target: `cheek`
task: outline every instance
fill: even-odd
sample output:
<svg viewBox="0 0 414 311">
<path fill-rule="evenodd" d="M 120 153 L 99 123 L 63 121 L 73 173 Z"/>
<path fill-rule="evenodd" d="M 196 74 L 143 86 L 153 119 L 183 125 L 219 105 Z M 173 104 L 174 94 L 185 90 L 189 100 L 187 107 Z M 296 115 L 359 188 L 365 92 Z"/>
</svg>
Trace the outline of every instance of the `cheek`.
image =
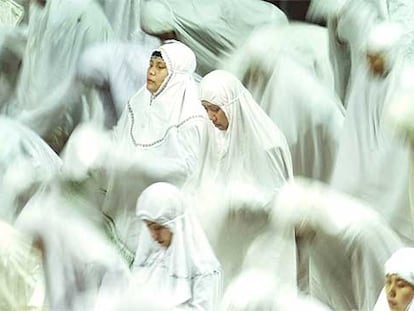
<svg viewBox="0 0 414 311">
<path fill-rule="evenodd" d="M 414 293 L 414 289 L 407 287 L 409 288 L 403 288 L 398 290 L 397 294 L 397 298 L 401 304 L 407 304 L 412 300 Z"/>
</svg>

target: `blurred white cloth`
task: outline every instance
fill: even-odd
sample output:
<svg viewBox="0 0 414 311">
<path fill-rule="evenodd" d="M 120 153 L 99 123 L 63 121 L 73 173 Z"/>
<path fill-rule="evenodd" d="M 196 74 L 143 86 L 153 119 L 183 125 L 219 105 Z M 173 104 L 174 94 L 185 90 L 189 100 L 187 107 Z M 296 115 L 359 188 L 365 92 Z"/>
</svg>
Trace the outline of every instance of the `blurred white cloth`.
<svg viewBox="0 0 414 311">
<path fill-rule="evenodd" d="M 77 189 L 76 184 L 68 180 L 56 180 L 50 187 L 38 192 L 28 203 L 16 222 L 16 226 L 31 237 L 40 247 L 43 253 L 43 262 L 45 274 L 48 305 L 51 310 L 92 310 L 98 302 L 110 293 L 114 299 L 128 287 L 129 281 L 129 268 L 109 240 L 97 226 L 100 220 L 100 213 L 82 195 L 82 189 Z"/>
<path fill-rule="evenodd" d="M 53 150 L 35 133 L 30 129 L 16 121 L 4 116 L 0 116 L 0 207 L 0 218 L 9 222 L 13 222 L 20 212 L 24 205 L 36 189 L 40 188 L 57 174 L 61 166 L 61 160 Z"/>
<path fill-rule="evenodd" d="M 211 1 L 195 0 L 188 1 L 184 0 L 141 0 L 141 27 L 147 33 L 155 35 L 174 31 L 178 39 L 190 47 L 197 56 L 197 73 L 204 75 L 217 67 L 221 58 L 228 56 L 231 51 L 239 46 L 253 29 L 267 23 L 286 24 L 287 19 L 283 12 L 274 5 L 260 0 L 215 0 Z"/>
<path fill-rule="evenodd" d="M 310 294 L 335 310 L 372 310 L 379 293 L 383 284 L 383 265 L 392 253 L 403 245 L 397 234 L 389 227 L 383 218 L 370 207 L 353 198 L 330 189 L 329 187 L 315 181 L 303 180 L 297 181 L 282 189 L 276 202 L 276 208 L 273 218 L 276 224 L 287 223 L 296 227 L 296 233 L 302 241 L 303 252 L 309 254 Z"/>
<path fill-rule="evenodd" d="M 11 0 L 4 0 L 0 2 L 0 25 L 5 25 L 14 26 L 20 23 L 23 18 L 24 13 L 25 15 L 24 9 L 18 2 Z"/>
<path fill-rule="evenodd" d="M 332 172 L 344 116 L 343 108 L 330 85 L 322 82 L 324 75 L 318 75 L 319 71 L 326 67 L 326 57 L 323 51 L 316 51 L 316 46 L 309 44 L 312 38 L 317 38 L 316 42 L 328 44 L 323 37 L 323 31 L 315 26 L 291 24 L 280 29 L 270 26 L 256 30 L 242 47 L 237 50 L 225 66 L 237 76 L 251 92 L 255 99 L 286 137 L 292 157 L 293 172 L 295 176 L 303 176 L 328 182 Z M 307 38 L 303 43 L 297 43 L 298 39 L 290 39 L 295 35 L 300 35 L 300 38 Z"/>
<path fill-rule="evenodd" d="M 86 98 L 91 95 L 88 90 L 74 82 L 74 76 L 78 60 L 83 50 L 91 44 L 110 39 L 112 35 L 112 30 L 106 18 L 98 4 L 93 0 L 48 0 L 43 8 L 37 1 L 32 1 L 30 9 L 30 18 L 28 28 L 28 40 L 23 58 L 22 66 L 16 92 L 16 98 L 8 104 L 6 113 L 26 124 L 51 144 L 55 150 L 60 151 L 74 127 L 85 118 L 91 118 L 93 111 L 92 103 L 86 103 L 81 99 L 82 95 Z M 88 111 L 88 115 L 84 110 Z"/>
<path fill-rule="evenodd" d="M 0 232 L 1 236 L 0 247 L 0 310 L 44 310 L 45 297 L 43 273 L 40 251 L 32 247 L 31 239 L 11 226 L 0 220 Z"/>
</svg>

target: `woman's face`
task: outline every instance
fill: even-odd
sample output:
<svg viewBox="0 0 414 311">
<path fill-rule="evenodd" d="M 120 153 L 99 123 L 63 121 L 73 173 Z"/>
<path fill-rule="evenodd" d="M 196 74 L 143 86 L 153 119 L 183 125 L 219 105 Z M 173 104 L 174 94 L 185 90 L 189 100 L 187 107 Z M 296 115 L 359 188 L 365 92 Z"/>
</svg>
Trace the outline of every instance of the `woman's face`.
<svg viewBox="0 0 414 311">
<path fill-rule="evenodd" d="M 151 57 L 149 66 L 147 72 L 147 81 L 146 86 L 149 91 L 153 94 L 157 92 L 160 87 L 165 79 L 168 75 L 168 71 L 167 66 L 163 59 L 159 57 Z"/>
<path fill-rule="evenodd" d="M 385 67 L 386 63 L 385 60 L 385 56 L 381 53 L 369 53 L 366 55 L 367 59 L 368 66 L 371 72 L 374 76 L 380 76 L 384 74 L 385 72 Z"/>
<path fill-rule="evenodd" d="M 147 226 L 153 239 L 162 246 L 166 248 L 170 246 L 172 240 L 173 234 L 167 227 L 163 226 L 158 223 L 149 221 L 144 221 Z"/>
<path fill-rule="evenodd" d="M 224 112 L 220 107 L 209 102 L 205 100 L 202 100 L 202 104 L 205 109 L 206 109 L 209 119 L 213 122 L 214 126 L 223 131 L 227 130 L 229 125 L 229 122 Z"/>
<path fill-rule="evenodd" d="M 391 311 L 405 311 L 407 307 L 413 298 L 414 294 L 414 286 L 409 283 L 395 274 L 387 274 L 385 282 L 385 290 L 387 297 L 388 304 Z"/>
</svg>

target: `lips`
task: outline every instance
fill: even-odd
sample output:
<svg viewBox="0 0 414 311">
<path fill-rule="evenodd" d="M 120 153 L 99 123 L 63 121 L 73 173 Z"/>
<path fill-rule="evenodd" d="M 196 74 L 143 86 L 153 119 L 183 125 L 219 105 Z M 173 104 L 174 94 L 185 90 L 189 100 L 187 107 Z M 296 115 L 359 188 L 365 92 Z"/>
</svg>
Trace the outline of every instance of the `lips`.
<svg viewBox="0 0 414 311">
<path fill-rule="evenodd" d="M 388 300 L 388 303 L 390 307 L 395 307 L 397 304 L 397 302 L 392 300 Z"/>
</svg>

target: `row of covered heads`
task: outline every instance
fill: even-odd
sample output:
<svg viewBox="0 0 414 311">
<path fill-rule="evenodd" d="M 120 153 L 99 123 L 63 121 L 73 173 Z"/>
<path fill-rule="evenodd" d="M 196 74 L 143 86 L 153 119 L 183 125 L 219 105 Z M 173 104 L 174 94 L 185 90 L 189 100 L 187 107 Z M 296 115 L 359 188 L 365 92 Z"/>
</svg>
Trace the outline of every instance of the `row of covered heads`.
<svg viewBox="0 0 414 311">
<path fill-rule="evenodd" d="M 0 309 L 11 310 L 200 310 L 409 310 L 414 293 L 414 237 L 411 176 L 414 100 L 413 70 L 414 4 L 407 0 L 312 0 L 308 14 L 309 20 L 325 20 L 327 27 L 289 21 L 276 6 L 261 0 L 140 0 L 7 0 L 0 3 L 0 215 L 1 219 L 0 258 Z"/>
</svg>

